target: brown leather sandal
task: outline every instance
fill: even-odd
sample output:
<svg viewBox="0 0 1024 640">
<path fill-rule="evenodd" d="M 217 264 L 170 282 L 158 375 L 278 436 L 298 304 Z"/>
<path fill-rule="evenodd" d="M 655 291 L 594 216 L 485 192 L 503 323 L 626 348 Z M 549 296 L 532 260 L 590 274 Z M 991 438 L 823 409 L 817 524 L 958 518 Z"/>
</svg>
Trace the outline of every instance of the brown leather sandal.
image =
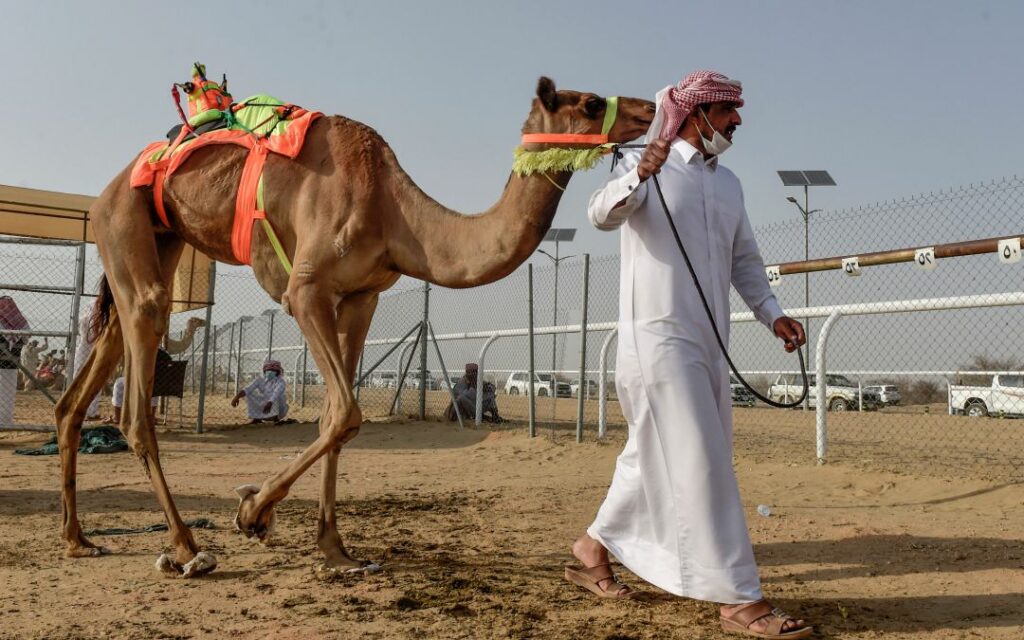
<svg viewBox="0 0 1024 640">
<path fill-rule="evenodd" d="M 796 620 L 779 609 L 771 606 L 767 601 L 761 600 L 747 605 L 733 611 L 729 617 L 720 617 L 722 629 L 726 632 L 773 640 L 788 640 L 807 637 L 813 633 L 813 628 L 809 626 L 803 626 L 793 629 L 782 631 L 787 621 Z M 765 631 L 759 632 L 749 628 L 754 622 L 769 617 Z"/>
<path fill-rule="evenodd" d="M 627 586 L 619 582 L 618 577 L 612 572 L 610 563 L 605 563 L 587 568 L 565 566 L 565 579 L 574 584 L 590 591 L 601 598 L 612 599 L 629 599 L 634 597 L 638 594 Z M 600 583 L 607 583 L 608 589 L 603 588 Z"/>
</svg>

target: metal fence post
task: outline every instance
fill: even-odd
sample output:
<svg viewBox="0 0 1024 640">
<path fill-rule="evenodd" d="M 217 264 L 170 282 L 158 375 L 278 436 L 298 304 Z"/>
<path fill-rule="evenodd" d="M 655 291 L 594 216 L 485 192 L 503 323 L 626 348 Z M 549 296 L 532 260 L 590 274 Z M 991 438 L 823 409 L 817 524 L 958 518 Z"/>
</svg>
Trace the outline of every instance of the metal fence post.
<svg viewBox="0 0 1024 640">
<path fill-rule="evenodd" d="M 533 392 L 533 382 L 535 374 L 535 352 L 534 348 L 535 344 L 534 325 L 534 290 L 533 265 L 532 263 L 528 265 L 528 308 L 529 322 L 528 327 L 529 359 L 528 384 L 527 389 L 531 390 L 528 396 L 528 434 L 531 439 L 536 436 L 535 395 Z"/>
<path fill-rule="evenodd" d="M 490 346 L 499 336 L 496 334 L 489 337 L 481 348 L 478 360 L 478 371 L 475 404 L 475 417 L 474 422 L 476 426 L 480 426 L 482 422 L 482 412 L 484 379 L 486 354 Z"/>
<path fill-rule="evenodd" d="M 302 370 L 303 372 L 301 383 L 301 388 L 300 407 L 305 407 L 306 403 L 306 385 L 305 381 L 306 377 L 306 372 L 308 369 L 308 343 L 303 336 Z"/>
<path fill-rule="evenodd" d="M 576 437 L 577 444 L 582 442 L 583 430 L 583 414 L 585 389 L 589 389 L 586 378 L 587 340 L 588 301 L 589 285 L 589 275 L 590 257 L 589 253 L 583 253 L 584 265 L 580 336 L 580 361 L 579 384 L 577 394 L 577 414 Z"/>
<path fill-rule="evenodd" d="M 269 314 L 269 318 L 267 356 L 268 361 L 273 359 L 273 341 L 276 310 L 272 310 Z"/>
<path fill-rule="evenodd" d="M 214 325 L 212 333 L 211 368 L 210 394 L 216 394 L 216 374 L 217 366 L 216 362 L 217 350 L 217 327 Z"/>
<path fill-rule="evenodd" d="M 233 352 L 235 343 L 235 323 L 231 322 L 230 327 L 229 348 L 228 353 L 227 362 L 224 368 L 225 373 L 224 378 L 224 387 L 225 397 L 229 397 L 229 386 Z"/>
<path fill-rule="evenodd" d="M 832 312 L 825 321 L 819 333 L 819 340 L 816 346 L 816 384 L 817 388 L 816 407 L 816 456 L 818 464 L 824 464 L 827 451 L 827 419 L 826 374 L 826 350 L 828 337 L 833 326 L 842 315 L 838 310 Z"/>
<path fill-rule="evenodd" d="M 427 382 L 428 335 L 429 311 L 429 298 L 430 286 L 429 282 L 424 281 L 423 298 L 423 315 L 422 320 L 423 324 L 421 333 L 422 345 L 420 356 L 419 417 L 422 421 L 425 417 Z"/>
<path fill-rule="evenodd" d="M 197 409 L 196 432 L 202 434 L 205 410 L 207 369 L 212 321 L 212 310 L 215 298 L 216 262 L 211 261 L 209 269 L 208 282 L 207 302 L 204 332 L 204 338 L 201 367 L 199 396 Z"/>
<path fill-rule="evenodd" d="M 238 320 L 239 331 L 238 329 L 238 344 L 236 361 L 235 382 L 235 395 L 237 395 L 240 389 L 240 379 L 242 366 L 243 348 L 243 339 L 245 318 L 243 317 Z"/>
<path fill-rule="evenodd" d="M 303 353 L 300 352 L 296 354 L 294 366 L 294 377 L 292 391 L 292 402 L 297 403 L 299 392 L 300 380 L 305 378 L 305 371 L 299 369 L 303 358 Z"/>
<path fill-rule="evenodd" d="M 70 338 L 68 342 L 66 374 L 64 384 L 65 391 L 76 372 L 75 354 L 77 349 L 78 331 L 78 325 L 81 300 L 84 290 L 84 278 L 86 253 L 85 244 L 81 242 L 78 246 L 76 258 L 76 270 L 70 322 Z"/>
<path fill-rule="evenodd" d="M 606 437 L 607 431 L 607 356 L 611 342 L 617 337 L 618 328 L 612 330 L 604 341 L 601 348 L 599 359 L 600 358 L 599 400 L 598 435 L 599 439 Z"/>
</svg>

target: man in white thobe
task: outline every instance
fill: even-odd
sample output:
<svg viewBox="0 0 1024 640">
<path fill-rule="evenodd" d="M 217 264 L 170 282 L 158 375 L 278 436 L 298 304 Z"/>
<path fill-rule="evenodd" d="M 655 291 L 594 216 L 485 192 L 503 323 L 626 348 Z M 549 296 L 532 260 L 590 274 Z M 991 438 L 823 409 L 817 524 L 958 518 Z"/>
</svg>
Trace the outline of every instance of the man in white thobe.
<svg viewBox="0 0 1024 640">
<path fill-rule="evenodd" d="M 231 406 L 237 406 L 240 399 L 245 397 L 249 417 L 254 424 L 265 421 L 280 422 L 285 421 L 288 411 L 286 385 L 283 375 L 283 369 L 279 361 L 269 360 L 263 364 L 263 376 L 254 380 L 244 389 L 240 390 L 231 402 Z"/>
<path fill-rule="evenodd" d="M 778 615 L 764 602 L 733 467 L 731 397 L 727 366 L 650 177 L 658 173 L 665 200 L 724 339 L 728 345 L 730 283 L 760 320 L 785 341 L 789 352 L 804 342 L 802 326 L 784 315 L 770 289 L 736 176 L 718 163 L 718 155 L 731 144 L 732 133 L 741 122 L 737 109 L 743 104 L 739 83 L 713 72 L 697 72 L 657 94 L 658 111 L 643 153 L 625 152 L 606 185 L 591 196 L 587 217 L 599 230 L 621 229 L 620 311 L 616 379 L 619 400 L 628 424 L 628 440 L 617 462 L 609 493 L 588 530 L 572 547 L 583 567 L 567 568 L 566 578 L 604 597 L 628 597 L 635 594 L 612 576 L 608 552 L 641 578 L 673 594 L 722 604 L 722 625 L 729 631 L 747 630 L 765 637 L 805 637 L 812 630 L 800 621 Z"/>
</svg>

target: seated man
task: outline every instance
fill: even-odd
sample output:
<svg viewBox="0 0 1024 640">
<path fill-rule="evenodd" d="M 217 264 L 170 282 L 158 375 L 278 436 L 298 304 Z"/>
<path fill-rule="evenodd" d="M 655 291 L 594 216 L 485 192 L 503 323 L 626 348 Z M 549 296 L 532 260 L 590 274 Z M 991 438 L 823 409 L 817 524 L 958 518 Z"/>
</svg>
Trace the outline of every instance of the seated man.
<svg viewBox="0 0 1024 640">
<path fill-rule="evenodd" d="M 248 415 L 252 424 L 268 421 L 276 423 L 284 422 L 288 411 L 286 385 L 283 375 L 283 369 L 279 361 L 269 360 L 262 365 L 263 377 L 257 378 L 231 400 L 231 406 L 236 407 L 242 397 L 247 398 Z"/>
<path fill-rule="evenodd" d="M 465 367 L 465 373 L 462 379 L 455 385 L 453 393 L 463 419 L 473 418 L 476 414 L 476 401 L 478 370 L 478 365 L 474 363 L 468 363 Z M 485 381 L 483 389 L 482 408 L 482 416 L 484 420 L 495 423 L 499 423 L 504 421 L 498 413 L 495 394 L 495 388 L 493 384 Z M 446 413 L 447 419 L 453 421 L 458 419 L 453 404 L 449 403 Z"/>
</svg>

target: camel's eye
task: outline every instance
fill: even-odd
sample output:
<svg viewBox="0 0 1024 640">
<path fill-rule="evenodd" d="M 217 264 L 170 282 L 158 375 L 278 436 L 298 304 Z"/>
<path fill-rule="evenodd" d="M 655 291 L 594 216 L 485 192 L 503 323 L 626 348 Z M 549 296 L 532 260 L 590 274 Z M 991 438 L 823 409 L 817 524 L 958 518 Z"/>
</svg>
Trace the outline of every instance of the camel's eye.
<svg viewBox="0 0 1024 640">
<path fill-rule="evenodd" d="M 596 118 L 605 106 L 605 100 L 595 96 L 587 99 L 585 103 L 584 108 L 586 115 L 591 118 Z"/>
</svg>

